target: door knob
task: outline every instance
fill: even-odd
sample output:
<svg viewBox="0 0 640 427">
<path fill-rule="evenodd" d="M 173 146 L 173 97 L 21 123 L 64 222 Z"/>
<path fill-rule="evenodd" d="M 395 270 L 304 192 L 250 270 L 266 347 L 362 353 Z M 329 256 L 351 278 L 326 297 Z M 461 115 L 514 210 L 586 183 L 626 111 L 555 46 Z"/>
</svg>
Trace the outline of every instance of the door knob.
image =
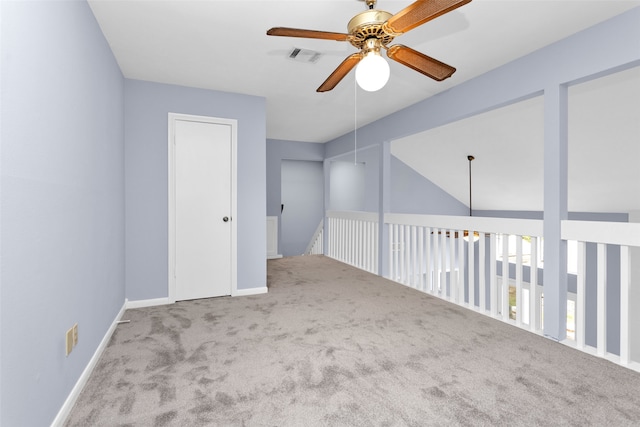
<svg viewBox="0 0 640 427">
<path fill-rule="evenodd" d="M 223 216 L 223 221 L 226 222 L 230 221 L 229 220 L 229 217 L 225 216 L 224 218 Z"/>
</svg>

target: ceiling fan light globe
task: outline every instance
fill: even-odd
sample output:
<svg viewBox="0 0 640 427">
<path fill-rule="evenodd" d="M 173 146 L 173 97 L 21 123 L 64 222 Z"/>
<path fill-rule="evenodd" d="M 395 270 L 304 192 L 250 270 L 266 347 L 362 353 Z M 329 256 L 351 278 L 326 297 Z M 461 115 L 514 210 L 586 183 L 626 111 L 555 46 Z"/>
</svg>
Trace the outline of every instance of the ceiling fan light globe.
<svg viewBox="0 0 640 427">
<path fill-rule="evenodd" d="M 384 87 L 388 80 L 390 75 L 390 67 L 386 60 L 378 54 L 374 52 L 370 52 L 359 62 L 356 68 L 356 80 L 359 86 L 365 91 L 374 92 Z"/>
</svg>

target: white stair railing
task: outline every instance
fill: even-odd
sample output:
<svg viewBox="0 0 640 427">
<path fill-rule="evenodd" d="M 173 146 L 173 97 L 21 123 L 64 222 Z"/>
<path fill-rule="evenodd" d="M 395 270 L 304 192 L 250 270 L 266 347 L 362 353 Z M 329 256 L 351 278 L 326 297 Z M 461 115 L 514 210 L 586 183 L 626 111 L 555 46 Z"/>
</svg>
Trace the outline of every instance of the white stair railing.
<svg viewBox="0 0 640 427">
<path fill-rule="evenodd" d="M 369 212 L 338 211 L 327 211 L 328 225 L 328 256 L 374 274 L 378 274 L 378 214 Z"/>
<path fill-rule="evenodd" d="M 324 236 L 323 235 L 324 221 L 321 219 L 307 247 L 304 253 L 306 255 L 316 255 L 323 254 L 323 240 Z"/>
<path fill-rule="evenodd" d="M 389 235 L 389 278 L 395 281 L 482 313 L 541 334 L 542 326 L 540 319 L 540 287 L 530 285 L 538 283 L 537 268 L 538 241 L 542 233 L 542 221 L 532 220 L 400 214 L 385 214 Z M 511 316 L 510 299 L 509 260 L 514 256 L 515 269 L 515 319 Z M 530 250 L 525 263 L 523 249 L 523 236 L 527 237 Z M 524 264 L 531 264 L 529 282 L 524 282 Z M 502 269 L 497 271 L 497 254 L 502 254 Z M 515 252 L 510 251 L 509 240 L 512 240 Z M 468 244 L 467 240 L 479 242 L 475 244 Z M 478 260 L 476 264 L 476 249 Z"/>
</svg>

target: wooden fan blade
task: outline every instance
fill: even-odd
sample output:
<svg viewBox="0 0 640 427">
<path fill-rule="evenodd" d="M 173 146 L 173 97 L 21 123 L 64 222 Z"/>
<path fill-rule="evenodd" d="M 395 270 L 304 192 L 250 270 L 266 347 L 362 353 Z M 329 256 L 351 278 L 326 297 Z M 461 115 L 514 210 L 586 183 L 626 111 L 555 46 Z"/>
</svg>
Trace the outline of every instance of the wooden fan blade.
<svg viewBox="0 0 640 427">
<path fill-rule="evenodd" d="M 303 38 L 322 39 L 341 41 L 346 41 L 350 38 L 348 34 L 311 30 L 281 27 L 275 27 L 267 30 L 267 35 L 274 36 L 297 37 Z"/>
<path fill-rule="evenodd" d="M 336 86 L 358 63 L 362 57 L 361 53 L 355 53 L 346 58 L 333 72 L 322 84 L 317 90 L 317 92 L 324 92 L 332 90 Z"/>
<path fill-rule="evenodd" d="M 404 33 L 433 19 L 451 11 L 470 2 L 472 0 L 418 0 L 394 15 L 385 22 L 382 28 L 385 33 L 396 36 Z"/>
<path fill-rule="evenodd" d="M 387 49 L 387 56 L 392 59 L 421 73 L 438 81 L 441 81 L 451 76 L 456 70 L 455 68 L 403 45 L 393 45 Z"/>
</svg>

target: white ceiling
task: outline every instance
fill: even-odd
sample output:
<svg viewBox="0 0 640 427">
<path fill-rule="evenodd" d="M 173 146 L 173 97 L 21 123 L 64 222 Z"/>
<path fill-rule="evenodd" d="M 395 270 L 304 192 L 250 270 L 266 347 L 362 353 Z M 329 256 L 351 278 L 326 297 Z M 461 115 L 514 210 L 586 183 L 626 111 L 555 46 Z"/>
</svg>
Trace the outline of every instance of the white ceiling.
<svg viewBox="0 0 640 427">
<path fill-rule="evenodd" d="M 640 5 L 640 0 L 476 0 L 398 37 L 395 42 L 407 45 L 457 68 L 453 77 L 438 83 L 391 60 L 391 81 L 381 90 L 373 94 L 357 89 L 357 114 L 354 99 L 355 85 L 353 71 L 331 92 L 317 93 L 316 89 L 343 59 L 356 50 L 346 42 L 266 36 L 266 29 L 277 26 L 345 32 L 349 18 L 366 9 L 362 0 L 233 0 L 229 1 L 211 0 L 87 0 L 126 78 L 261 96 L 267 99 L 267 138 L 311 142 L 326 142 L 353 130 L 354 124 L 362 126 L 438 93 L 574 33 Z M 519 161 L 500 157 L 514 168 L 500 187 L 494 182 L 485 182 L 487 188 L 503 188 L 514 197 L 491 197 L 488 189 L 474 197 L 474 208 L 483 209 L 541 210 L 541 150 L 524 143 L 519 130 L 517 138 L 504 139 L 492 138 L 491 144 L 475 141 L 478 192 L 482 190 L 482 160 L 509 152 Z M 462 139 L 475 118 L 469 122 L 449 125 L 451 129 L 432 130 L 443 133 L 459 126 L 460 143 L 429 147 L 463 163 L 461 171 L 434 169 L 427 156 L 413 154 L 408 157 L 423 159 L 422 165 L 411 165 L 466 204 L 468 199 L 466 180 L 466 148 Z M 509 114 L 512 122 L 540 118 L 536 100 L 486 115 Z M 573 172 L 594 178 L 588 153 L 596 153 L 593 148 L 611 146 L 614 142 L 609 137 L 598 140 L 593 138 L 588 150 L 581 151 L 585 162 L 571 166 Z M 287 58 L 293 47 L 319 51 L 324 55 L 315 63 L 300 63 Z M 395 13 L 413 2 L 403 0 L 379 0 L 377 8 Z M 526 157 L 533 159 L 529 178 L 523 180 L 522 163 Z M 611 207 L 605 211 L 615 211 L 610 200 L 601 199 Z M 510 150 L 500 150 L 498 144 L 507 144 Z M 587 210 L 600 210 L 592 203 Z M 593 154 L 597 161 L 602 161 L 603 156 Z M 596 181 L 593 186 L 602 187 L 602 181 Z"/>
<path fill-rule="evenodd" d="M 348 42 L 265 36 L 268 28 L 279 26 L 345 32 L 348 19 L 365 9 L 365 2 L 357 0 L 302 0 L 280 1 L 219 0 L 177 1 L 142 0 L 89 0 L 89 4 L 111 47 L 125 77 L 129 78 L 261 96 L 267 99 L 267 138 L 314 142 L 326 142 L 352 130 L 354 125 L 354 83 L 353 72 L 329 93 L 315 93 L 316 89 L 343 59 L 356 51 Z M 398 37 L 395 42 L 407 45 L 456 67 L 458 71 L 449 79 L 438 83 L 391 60 L 391 80 L 380 92 L 358 92 L 358 124 L 363 125 L 396 111 L 640 4 L 640 0 L 473 0 L 472 2 Z M 294 62 L 286 57 L 293 47 L 316 50 L 324 54 L 316 64 Z M 395 13 L 413 2 L 397 0 L 379 0 L 377 8 Z"/>
</svg>

